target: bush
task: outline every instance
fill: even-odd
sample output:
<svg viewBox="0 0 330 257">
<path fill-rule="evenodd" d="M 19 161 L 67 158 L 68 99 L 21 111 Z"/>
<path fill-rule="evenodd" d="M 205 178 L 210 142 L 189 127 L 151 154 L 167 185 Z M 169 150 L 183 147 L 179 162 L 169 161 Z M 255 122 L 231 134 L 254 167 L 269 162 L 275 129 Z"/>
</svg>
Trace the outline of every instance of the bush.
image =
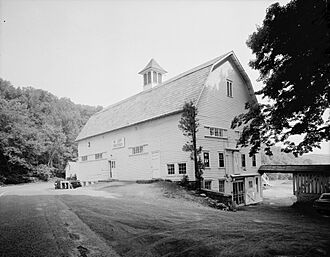
<svg viewBox="0 0 330 257">
<path fill-rule="evenodd" d="M 23 175 L 17 174 L 12 174 L 14 175 L 10 175 L 5 178 L 4 183 L 5 184 L 15 184 L 26 183 L 30 182 L 30 181 L 29 177 Z"/>
<path fill-rule="evenodd" d="M 179 183 L 180 185 L 184 187 L 188 187 L 189 183 L 189 179 L 187 175 L 184 175 Z"/>
<path fill-rule="evenodd" d="M 34 171 L 34 173 L 33 175 L 37 177 L 41 180 L 46 181 L 48 181 L 51 176 L 56 172 L 56 169 L 52 167 L 46 166 L 48 165 L 40 164 L 42 165 L 38 165 Z"/>
</svg>

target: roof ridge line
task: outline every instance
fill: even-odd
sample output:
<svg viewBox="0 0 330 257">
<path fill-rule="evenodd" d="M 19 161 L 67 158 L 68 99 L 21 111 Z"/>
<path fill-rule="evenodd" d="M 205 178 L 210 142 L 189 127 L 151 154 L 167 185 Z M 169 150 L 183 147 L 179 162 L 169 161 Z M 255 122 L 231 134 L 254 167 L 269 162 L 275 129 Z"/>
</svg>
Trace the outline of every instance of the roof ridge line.
<svg viewBox="0 0 330 257">
<path fill-rule="evenodd" d="M 186 76 L 212 65 L 216 62 L 220 60 L 233 51 L 230 51 L 225 54 L 220 56 L 202 64 L 190 69 L 175 76 L 167 80 L 162 83 L 157 85 L 150 89 L 142 91 L 136 94 L 122 100 L 106 107 L 100 111 L 94 114 L 97 115 L 105 111 L 133 98 L 138 96 L 138 95 L 146 93 L 159 88 L 168 84 L 169 83 L 173 82 Z"/>
</svg>

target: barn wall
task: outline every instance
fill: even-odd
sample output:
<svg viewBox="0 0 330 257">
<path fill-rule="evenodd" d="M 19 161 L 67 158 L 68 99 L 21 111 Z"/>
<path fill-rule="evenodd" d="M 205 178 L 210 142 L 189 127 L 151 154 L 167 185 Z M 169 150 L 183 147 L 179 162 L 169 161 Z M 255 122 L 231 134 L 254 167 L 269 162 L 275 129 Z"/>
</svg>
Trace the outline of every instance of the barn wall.
<svg viewBox="0 0 330 257">
<path fill-rule="evenodd" d="M 180 180 L 183 175 L 178 175 L 178 163 L 186 163 L 187 167 L 187 174 L 192 181 L 194 178 L 192 164 L 188 153 L 182 151 L 182 147 L 187 140 L 182 134 L 178 127 L 178 122 L 181 117 L 180 113 L 163 118 L 142 123 L 138 125 L 125 128 L 87 139 L 78 142 L 79 162 L 79 179 L 96 181 L 110 178 L 110 169 L 109 160 L 115 161 L 115 167 L 112 171 L 113 179 L 126 180 L 149 179 L 154 178 L 153 169 L 154 162 L 152 162 L 152 156 L 154 152 L 159 152 L 160 157 L 159 162 L 160 171 L 158 176 L 163 179 Z M 132 154 L 132 147 L 140 146 L 144 145 L 144 153 L 135 155 Z M 124 139 L 125 142 L 123 147 L 113 148 L 113 140 Z M 175 164 L 175 175 L 168 175 L 167 168 L 167 164 Z M 95 154 L 103 152 L 103 158 L 99 160 L 95 160 Z M 81 161 L 82 156 L 88 156 L 89 161 Z"/>
<path fill-rule="evenodd" d="M 198 105 L 198 117 L 200 125 L 199 131 L 197 137 L 198 144 L 202 146 L 204 152 L 209 152 L 210 158 L 210 168 L 205 168 L 203 177 L 207 180 L 212 180 L 211 189 L 219 192 L 219 179 L 225 179 L 225 193 L 232 194 L 233 187 L 230 177 L 231 174 L 236 174 L 257 173 L 259 167 L 261 163 L 260 155 L 256 154 L 257 164 L 254 168 L 252 165 L 252 159 L 248 156 L 249 149 L 242 148 L 237 151 L 228 151 L 236 148 L 238 136 L 235 131 L 241 132 L 242 128 L 231 129 L 231 123 L 234 117 L 239 114 L 245 112 L 245 103 L 251 100 L 246 83 L 242 78 L 239 72 L 231 61 L 227 60 L 216 69 L 210 73 L 200 98 Z M 208 127 L 220 128 L 226 130 L 224 138 L 210 136 Z M 233 93 L 232 97 L 227 97 L 227 79 L 231 81 L 233 86 Z M 219 167 L 219 153 L 224 153 L 225 157 L 225 167 Z M 261 201 L 261 193 L 260 190 L 254 193 L 256 201 Z M 246 164 L 245 169 L 242 166 L 241 154 L 245 154 Z M 256 185 L 254 178 L 253 186 L 255 189 Z"/>
</svg>

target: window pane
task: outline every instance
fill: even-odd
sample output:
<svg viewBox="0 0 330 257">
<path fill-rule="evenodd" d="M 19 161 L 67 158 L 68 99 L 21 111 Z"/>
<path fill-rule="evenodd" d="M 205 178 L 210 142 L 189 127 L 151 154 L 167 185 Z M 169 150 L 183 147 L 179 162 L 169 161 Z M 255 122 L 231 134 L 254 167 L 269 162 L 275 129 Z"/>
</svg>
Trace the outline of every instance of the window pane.
<svg viewBox="0 0 330 257">
<path fill-rule="evenodd" d="M 205 189 L 211 189 L 211 183 L 212 181 L 211 180 L 207 180 L 206 182 L 205 180 Z"/>
<path fill-rule="evenodd" d="M 204 165 L 205 167 L 209 167 L 210 166 L 209 163 L 209 153 L 208 152 L 204 152 Z"/>
<path fill-rule="evenodd" d="M 219 153 L 219 167 L 224 167 L 224 154 L 223 153 Z"/>
<path fill-rule="evenodd" d="M 220 192 L 224 193 L 225 191 L 225 181 L 223 180 L 219 180 L 219 192 Z"/>
<path fill-rule="evenodd" d="M 186 174 L 186 163 L 180 163 L 178 164 L 179 166 L 179 174 Z"/>
<path fill-rule="evenodd" d="M 215 131 L 213 132 L 215 132 L 215 136 L 218 136 L 216 137 L 220 136 L 219 132 L 220 134 L 220 129 L 216 128 L 215 127 Z"/>
<path fill-rule="evenodd" d="M 227 81 L 227 96 L 232 97 L 232 82 L 231 81 Z"/>
<path fill-rule="evenodd" d="M 245 156 L 245 154 L 243 154 L 241 155 L 242 167 L 246 167 Z"/>
<path fill-rule="evenodd" d="M 214 128 L 210 128 L 210 135 L 213 136 L 215 135 L 215 130 L 214 132 L 215 129 Z"/>
<path fill-rule="evenodd" d="M 174 164 L 167 164 L 168 174 L 175 174 L 175 171 Z"/>
<path fill-rule="evenodd" d="M 256 157 L 254 154 L 252 157 L 252 166 L 255 167 L 256 165 Z"/>
</svg>

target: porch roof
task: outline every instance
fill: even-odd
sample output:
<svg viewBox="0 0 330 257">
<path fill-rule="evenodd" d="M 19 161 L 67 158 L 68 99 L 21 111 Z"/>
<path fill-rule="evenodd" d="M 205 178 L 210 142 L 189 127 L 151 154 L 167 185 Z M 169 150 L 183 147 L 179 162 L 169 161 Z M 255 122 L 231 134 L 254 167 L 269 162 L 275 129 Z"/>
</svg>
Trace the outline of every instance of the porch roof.
<svg viewBox="0 0 330 257">
<path fill-rule="evenodd" d="M 260 174 L 258 173 L 244 173 L 242 174 L 231 174 L 232 179 L 233 178 L 246 177 L 256 176 L 260 176 Z"/>
<path fill-rule="evenodd" d="M 330 164 L 321 164 L 317 165 L 261 165 L 258 171 L 260 174 L 267 173 L 312 173 L 316 174 L 317 173 L 328 174 L 330 177 Z"/>
</svg>

